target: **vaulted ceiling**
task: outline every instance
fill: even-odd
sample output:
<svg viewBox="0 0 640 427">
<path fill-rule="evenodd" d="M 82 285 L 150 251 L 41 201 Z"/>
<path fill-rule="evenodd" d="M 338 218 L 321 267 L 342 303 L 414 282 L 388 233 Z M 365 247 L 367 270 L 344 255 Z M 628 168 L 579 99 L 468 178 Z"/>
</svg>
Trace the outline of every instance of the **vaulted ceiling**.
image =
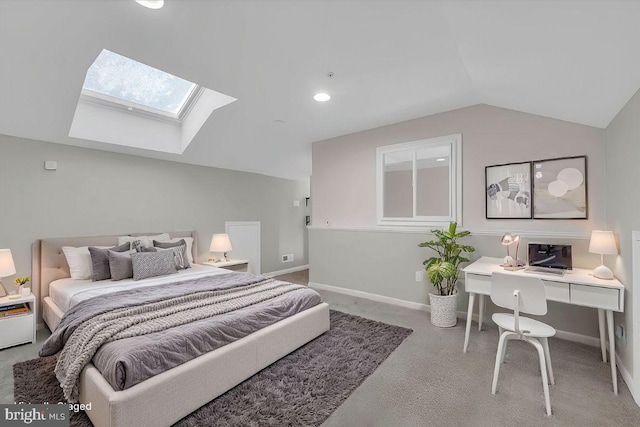
<svg viewBox="0 0 640 427">
<path fill-rule="evenodd" d="M 483 103 L 604 128 L 640 86 L 640 1 L 628 1 L 213 1 L 167 0 L 161 10 L 145 9 L 132 0 L 96 1 L 0 0 L 0 133 L 40 140 L 302 180 L 311 174 L 311 142 L 475 104 Z M 172 155 L 68 137 L 86 70 L 104 48 L 237 98 L 235 102 L 213 113 L 183 155 Z M 313 95 L 323 90 L 333 97 L 326 103 L 314 102 Z"/>
</svg>

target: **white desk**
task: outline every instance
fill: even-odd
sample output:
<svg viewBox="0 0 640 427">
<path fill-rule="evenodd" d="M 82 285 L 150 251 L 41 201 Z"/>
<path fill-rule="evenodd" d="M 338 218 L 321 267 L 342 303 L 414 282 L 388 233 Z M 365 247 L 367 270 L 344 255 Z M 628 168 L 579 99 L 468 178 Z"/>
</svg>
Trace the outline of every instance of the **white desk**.
<svg viewBox="0 0 640 427">
<path fill-rule="evenodd" d="M 605 280 L 593 277 L 591 270 L 575 268 L 561 276 L 547 274 L 529 273 L 522 270 L 510 272 L 500 267 L 501 258 L 482 257 L 477 261 L 464 268 L 465 278 L 465 289 L 469 294 L 469 298 L 465 338 L 463 350 L 466 354 L 468 348 L 475 296 L 479 294 L 479 321 L 478 330 L 481 330 L 484 312 L 484 295 L 490 295 L 491 285 L 491 276 L 493 272 L 500 272 L 517 276 L 530 276 L 539 278 L 544 282 L 547 300 L 582 306 L 598 308 L 600 341 L 603 361 L 607 359 L 606 353 L 605 314 L 608 325 L 609 352 L 614 395 L 618 393 L 615 354 L 615 344 L 613 311 L 622 312 L 624 308 L 624 286 L 617 279 Z"/>
</svg>

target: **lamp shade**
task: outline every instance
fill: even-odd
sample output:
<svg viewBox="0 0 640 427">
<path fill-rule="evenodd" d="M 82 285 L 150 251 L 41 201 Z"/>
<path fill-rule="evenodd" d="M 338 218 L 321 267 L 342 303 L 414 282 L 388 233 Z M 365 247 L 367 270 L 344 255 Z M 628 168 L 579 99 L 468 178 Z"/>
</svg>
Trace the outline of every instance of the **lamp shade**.
<svg viewBox="0 0 640 427">
<path fill-rule="evenodd" d="M 617 254 L 618 252 L 614 235 L 612 231 L 593 230 L 591 236 L 589 248 L 589 252 L 604 255 L 608 255 Z"/>
<path fill-rule="evenodd" d="M 228 234 L 214 234 L 212 240 L 210 248 L 210 252 L 228 252 L 232 250 L 232 246 Z"/>
<path fill-rule="evenodd" d="M 501 244 L 507 246 L 513 244 L 515 241 L 514 237 L 509 233 L 505 234 L 504 234 L 501 239 Z"/>
<path fill-rule="evenodd" d="M 0 249 L 0 277 L 6 277 L 14 275 L 16 271 L 14 263 L 10 249 Z"/>
</svg>

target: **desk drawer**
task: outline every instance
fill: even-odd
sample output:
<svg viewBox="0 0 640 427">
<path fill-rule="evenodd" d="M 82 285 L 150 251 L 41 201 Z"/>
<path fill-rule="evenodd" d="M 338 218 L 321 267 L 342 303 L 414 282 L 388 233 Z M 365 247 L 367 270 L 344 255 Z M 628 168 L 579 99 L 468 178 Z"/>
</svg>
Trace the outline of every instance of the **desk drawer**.
<svg viewBox="0 0 640 427">
<path fill-rule="evenodd" d="M 560 302 L 567 303 L 571 303 L 570 295 L 569 284 L 543 280 L 545 287 L 545 294 L 547 300 Z"/>
<path fill-rule="evenodd" d="M 594 286 L 590 286 L 571 284 L 571 303 L 573 304 L 618 311 L 619 309 L 619 291 L 616 289 L 612 289 Z"/>
<path fill-rule="evenodd" d="M 467 292 L 471 292 L 476 293 L 489 295 L 491 291 L 491 276 L 487 276 L 474 274 L 467 274 L 465 277 L 465 288 Z"/>
</svg>

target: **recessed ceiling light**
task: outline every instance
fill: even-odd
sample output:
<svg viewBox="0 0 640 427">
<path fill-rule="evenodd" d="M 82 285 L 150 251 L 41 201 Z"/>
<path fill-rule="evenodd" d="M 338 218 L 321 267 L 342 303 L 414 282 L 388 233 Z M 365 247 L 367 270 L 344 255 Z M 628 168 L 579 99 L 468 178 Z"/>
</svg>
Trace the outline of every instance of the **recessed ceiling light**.
<svg viewBox="0 0 640 427">
<path fill-rule="evenodd" d="M 318 93 L 314 95 L 313 99 L 319 102 L 325 102 L 331 99 L 330 95 L 326 93 Z"/>
<path fill-rule="evenodd" d="M 158 9 L 162 8 L 164 4 L 164 0 L 135 0 L 137 3 L 145 7 L 152 9 Z"/>
<path fill-rule="evenodd" d="M 442 162 L 447 160 L 444 158 L 439 158 L 435 160 L 438 162 Z"/>
</svg>

